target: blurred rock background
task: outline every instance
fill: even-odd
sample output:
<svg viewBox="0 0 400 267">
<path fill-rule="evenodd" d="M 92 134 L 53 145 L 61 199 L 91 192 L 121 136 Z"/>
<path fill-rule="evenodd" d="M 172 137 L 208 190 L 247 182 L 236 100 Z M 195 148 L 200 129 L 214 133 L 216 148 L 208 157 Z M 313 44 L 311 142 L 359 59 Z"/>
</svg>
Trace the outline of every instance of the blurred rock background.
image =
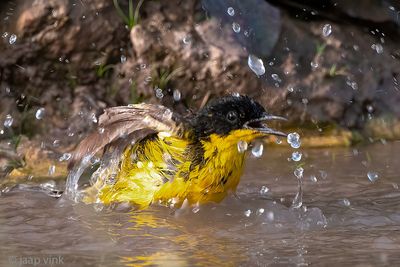
<svg viewBox="0 0 400 267">
<path fill-rule="evenodd" d="M 342 144 L 347 145 L 363 140 L 369 142 L 398 139 L 400 135 L 400 64 L 399 27 L 400 5 L 397 1 L 381 0 L 347 1 L 302 1 L 176 0 L 166 1 L 144 0 L 137 1 L 123 0 L 76 0 L 16 0 L 0 2 L 0 164 L 5 172 L 10 170 L 10 158 L 18 166 L 25 163 L 15 159 L 22 158 L 26 161 L 26 147 L 34 147 L 46 152 L 43 158 L 50 157 L 58 158 L 64 151 L 72 151 L 74 146 L 87 131 L 96 126 L 98 116 L 104 107 L 141 102 L 161 103 L 180 112 L 195 111 L 213 97 L 235 92 L 249 95 L 257 99 L 273 113 L 285 116 L 290 120 L 290 126 L 302 134 L 312 136 L 338 136 L 343 139 L 330 139 L 320 145 Z M 259 77 L 248 67 L 248 58 L 250 54 L 262 59 L 266 72 Z M 310 143 L 318 144 L 317 139 Z M 130 4 L 132 13 L 129 17 Z"/>
</svg>

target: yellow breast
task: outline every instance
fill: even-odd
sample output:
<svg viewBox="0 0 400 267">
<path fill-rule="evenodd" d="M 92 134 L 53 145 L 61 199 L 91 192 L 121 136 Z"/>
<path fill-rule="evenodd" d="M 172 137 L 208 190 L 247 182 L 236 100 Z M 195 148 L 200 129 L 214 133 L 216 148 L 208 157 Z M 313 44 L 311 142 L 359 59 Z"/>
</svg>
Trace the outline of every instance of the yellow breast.
<svg viewBox="0 0 400 267">
<path fill-rule="evenodd" d="M 179 208 L 186 199 L 191 205 L 209 202 L 219 202 L 226 196 L 229 191 L 234 191 L 238 185 L 243 169 L 245 154 L 238 151 L 237 145 L 238 141 L 250 142 L 255 138 L 260 137 L 259 133 L 249 130 L 237 130 L 226 136 L 221 136 L 214 134 L 210 135 L 209 139 L 201 141 L 201 143 L 194 144 L 187 140 L 176 137 L 162 136 L 140 143 L 135 146 L 127 148 L 122 158 L 121 167 L 115 183 L 103 185 L 98 194 L 98 199 L 104 203 L 121 202 L 130 202 L 141 208 L 145 208 L 153 202 L 157 202 L 168 205 L 173 204 Z"/>
</svg>

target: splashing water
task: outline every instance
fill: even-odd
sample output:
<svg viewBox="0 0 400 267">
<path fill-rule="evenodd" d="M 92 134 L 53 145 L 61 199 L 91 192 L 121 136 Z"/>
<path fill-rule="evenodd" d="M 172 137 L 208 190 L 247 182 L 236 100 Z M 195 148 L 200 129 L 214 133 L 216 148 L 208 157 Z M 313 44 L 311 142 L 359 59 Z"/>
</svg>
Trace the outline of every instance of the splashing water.
<svg viewBox="0 0 400 267">
<path fill-rule="evenodd" d="M 298 151 L 294 151 L 296 152 L 293 152 L 291 158 L 292 160 L 297 162 L 301 160 L 302 156 L 302 153 Z"/>
<path fill-rule="evenodd" d="M 372 44 L 371 47 L 374 51 L 375 50 L 378 54 L 382 54 L 383 52 L 383 46 L 380 44 Z"/>
<path fill-rule="evenodd" d="M 260 194 L 262 195 L 266 195 L 270 190 L 267 186 L 262 186 L 260 190 Z"/>
<path fill-rule="evenodd" d="M 251 152 L 254 157 L 258 158 L 262 156 L 263 154 L 263 143 L 259 142 L 257 142 L 252 148 Z"/>
<path fill-rule="evenodd" d="M 332 26 L 329 24 L 325 24 L 323 27 L 322 32 L 324 37 L 328 37 L 332 32 Z"/>
<path fill-rule="evenodd" d="M 244 153 L 248 148 L 248 143 L 246 141 L 240 140 L 237 144 L 237 148 L 239 152 L 240 153 Z"/>
<path fill-rule="evenodd" d="M 346 198 L 345 197 L 342 201 L 342 203 L 343 205 L 348 207 L 349 206 L 351 205 L 350 201 Z"/>
<path fill-rule="evenodd" d="M 186 45 L 188 45 L 192 43 L 192 36 L 189 34 L 185 36 L 184 37 L 182 40 L 182 42 Z"/>
<path fill-rule="evenodd" d="M 50 176 L 54 175 L 56 169 L 55 165 L 51 165 L 49 168 L 48 173 Z"/>
<path fill-rule="evenodd" d="M 369 171 L 367 174 L 368 179 L 372 182 L 374 182 L 378 180 L 379 176 L 379 174 L 378 173 L 373 171 Z"/>
<path fill-rule="evenodd" d="M 298 191 L 296 194 L 295 198 L 293 199 L 291 208 L 295 209 L 299 209 L 302 206 L 303 202 L 302 203 L 303 196 L 302 181 L 304 169 L 301 167 L 299 167 L 295 169 L 294 174 L 297 178 L 298 184 Z"/>
<path fill-rule="evenodd" d="M 252 213 L 252 211 L 250 210 L 246 210 L 244 213 L 244 214 L 246 217 L 250 217 Z"/>
<path fill-rule="evenodd" d="M 4 127 L 9 128 L 12 126 L 13 122 L 13 117 L 9 114 L 7 114 L 5 119 L 4 124 L 3 122 Z"/>
<path fill-rule="evenodd" d="M 235 11 L 233 7 L 228 7 L 227 12 L 229 16 L 234 16 L 235 15 Z"/>
<path fill-rule="evenodd" d="M 177 89 L 176 88 L 173 92 L 173 97 L 174 101 L 178 102 L 179 100 L 180 102 L 181 96 L 181 92 Z"/>
<path fill-rule="evenodd" d="M 300 147 L 301 143 L 300 139 L 300 135 L 296 132 L 292 132 L 294 133 L 289 133 L 287 137 L 287 141 L 289 145 L 290 144 L 291 147 L 297 149 Z"/>
<path fill-rule="evenodd" d="M 239 33 L 241 29 L 240 25 L 238 23 L 234 22 L 232 24 L 232 28 L 235 33 Z"/>
<path fill-rule="evenodd" d="M 36 111 L 35 116 L 37 120 L 39 120 L 43 119 L 45 113 L 45 109 L 44 108 L 40 108 Z"/>
<path fill-rule="evenodd" d="M 72 156 L 71 153 L 64 153 L 59 159 L 60 162 L 64 161 L 68 161 Z"/>
<path fill-rule="evenodd" d="M 17 36 L 14 34 L 12 34 L 9 39 L 9 44 L 11 45 L 15 43 L 17 39 Z"/>
<path fill-rule="evenodd" d="M 248 65 L 253 72 L 258 76 L 265 74 L 265 68 L 263 62 L 260 58 L 258 58 L 255 56 L 250 54 L 248 57 Z"/>
<path fill-rule="evenodd" d="M 157 98 L 162 99 L 164 97 L 163 90 L 160 88 L 156 88 L 155 90 L 155 94 Z"/>
</svg>

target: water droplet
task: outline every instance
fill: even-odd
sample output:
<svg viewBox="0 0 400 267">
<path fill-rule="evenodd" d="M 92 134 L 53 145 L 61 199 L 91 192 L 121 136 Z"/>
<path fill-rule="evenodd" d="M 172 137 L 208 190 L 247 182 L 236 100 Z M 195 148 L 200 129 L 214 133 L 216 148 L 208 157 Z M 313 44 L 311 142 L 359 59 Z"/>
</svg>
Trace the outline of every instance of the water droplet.
<svg viewBox="0 0 400 267">
<path fill-rule="evenodd" d="M 246 141 L 240 140 L 237 144 L 237 148 L 239 152 L 240 153 L 244 153 L 248 148 L 248 143 Z"/>
<path fill-rule="evenodd" d="M 296 162 L 300 161 L 302 157 L 302 153 L 298 151 L 294 151 L 296 152 L 293 152 L 291 157 L 293 161 L 297 161 Z"/>
<path fill-rule="evenodd" d="M 350 201 L 346 198 L 345 197 L 342 201 L 342 203 L 343 205 L 348 207 L 349 206 L 351 205 Z"/>
<path fill-rule="evenodd" d="M 12 126 L 13 122 L 13 117 L 9 114 L 7 114 L 5 119 L 4 124 L 3 122 L 4 127 L 9 128 Z"/>
<path fill-rule="evenodd" d="M 188 45 L 192 43 L 192 36 L 189 34 L 185 36 L 184 37 L 182 40 L 182 42 L 186 45 Z"/>
<path fill-rule="evenodd" d="M 373 113 L 374 109 L 372 105 L 368 105 L 366 106 L 368 113 Z"/>
<path fill-rule="evenodd" d="M 239 33 L 241 29 L 240 25 L 238 23 L 234 22 L 232 24 L 232 28 L 235 33 Z"/>
<path fill-rule="evenodd" d="M 121 63 L 125 63 L 127 61 L 127 57 L 125 55 L 121 55 L 120 58 Z"/>
<path fill-rule="evenodd" d="M 323 27 L 322 32 L 324 37 L 328 37 L 332 32 L 332 26 L 329 24 L 325 24 Z"/>
<path fill-rule="evenodd" d="M 195 205 L 192 210 L 193 213 L 197 213 L 201 210 L 200 209 L 199 205 Z"/>
<path fill-rule="evenodd" d="M 2 35 L 2 38 L 5 38 L 3 39 L 7 38 L 9 33 L 8 32 L 4 32 Z"/>
<path fill-rule="evenodd" d="M 275 74 L 271 74 L 272 79 L 275 81 L 280 82 L 278 83 L 282 82 L 281 77 L 280 79 L 279 75 L 274 73 Z"/>
<path fill-rule="evenodd" d="M 41 183 L 40 186 L 41 188 L 49 190 L 54 190 L 56 187 L 56 182 L 54 181 L 49 181 L 47 182 Z"/>
<path fill-rule="evenodd" d="M 303 173 L 304 169 L 300 167 L 299 167 L 294 171 L 294 175 L 299 179 L 297 179 L 298 183 L 298 190 L 295 197 L 292 202 L 292 208 L 297 209 L 301 207 L 303 203 L 302 202 L 303 195 L 302 182 Z"/>
<path fill-rule="evenodd" d="M 294 88 L 293 87 L 289 87 L 286 89 L 290 92 L 294 92 Z"/>
<path fill-rule="evenodd" d="M 143 64 L 140 64 L 140 69 L 143 69 L 141 70 L 146 69 L 147 65 L 145 63 L 141 63 Z"/>
<path fill-rule="evenodd" d="M 155 94 L 157 98 L 162 99 L 164 96 L 163 92 L 161 88 L 156 88 L 155 90 Z"/>
<path fill-rule="evenodd" d="M 383 47 L 382 45 L 378 43 L 379 44 L 373 44 L 372 43 L 371 48 L 377 52 L 378 54 L 382 54 L 383 52 Z"/>
<path fill-rule="evenodd" d="M 299 167 L 295 169 L 294 174 L 298 179 L 301 179 L 303 176 L 304 169 L 301 167 Z"/>
<path fill-rule="evenodd" d="M 265 68 L 263 62 L 260 58 L 258 58 L 255 56 L 250 54 L 248 57 L 248 65 L 253 72 L 258 76 L 260 76 L 264 74 L 265 72 Z"/>
<path fill-rule="evenodd" d="M 271 211 L 270 210 L 267 214 L 267 220 L 272 221 L 274 220 L 274 213 Z"/>
<path fill-rule="evenodd" d="M 99 127 L 101 128 L 98 128 L 98 132 L 101 134 L 103 134 L 105 130 L 103 127 Z"/>
<path fill-rule="evenodd" d="M 252 213 L 252 211 L 250 210 L 246 210 L 244 213 L 244 214 L 246 217 L 250 217 L 250 216 Z"/>
<path fill-rule="evenodd" d="M 180 101 L 181 97 L 181 92 L 177 89 L 176 88 L 173 92 L 173 98 L 175 102 Z"/>
<path fill-rule="evenodd" d="M 51 165 L 50 167 L 49 165 L 48 173 L 50 176 L 54 175 L 56 167 L 55 165 Z"/>
<path fill-rule="evenodd" d="M 315 183 L 319 181 L 318 180 L 316 176 L 315 175 L 311 175 L 313 176 L 310 176 L 310 180 Z"/>
<path fill-rule="evenodd" d="M 43 119 L 45 113 L 45 109 L 44 108 L 40 108 L 36 111 L 35 115 L 36 119 L 40 120 Z"/>
<path fill-rule="evenodd" d="M 96 212 L 101 212 L 103 210 L 104 206 L 102 203 L 95 203 L 93 204 L 93 208 L 94 208 Z"/>
<path fill-rule="evenodd" d="M 17 39 L 17 36 L 14 34 L 12 34 L 9 39 L 9 44 L 11 45 L 15 43 Z"/>
<path fill-rule="evenodd" d="M 57 139 L 53 141 L 53 145 L 54 147 L 58 147 L 60 144 L 60 140 Z"/>
<path fill-rule="evenodd" d="M 229 16 L 234 16 L 235 15 L 235 11 L 233 7 L 228 7 L 227 12 Z"/>
<path fill-rule="evenodd" d="M 260 190 L 260 194 L 262 195 L 266 195 L 270 190 L 267 186 L 262 186 Z"/>
<path fill-rule="evenodd" d="M 322 170 L 319 171 L 319 172 L 322 179 L 326 179 L 328 175 L 326 171 Z"/>
<path fill-rule="evenodd" d="M 368 179 L 372 182 L 374 182 L 379 178 L 379 174 L 377 172 L 371 171 L 367 173 L 367 175 Z"/>
<path fill-rule="evenodd" d="M 292 132 L 294 133 L 289 133 L 287 137 L 287 141 L 291 146 L 291 147 L 296 149 L 300 147 L 301 143 L 300 139 L 300 135 L 296 132 Z"/>
<path fill-rule="evenodd" d="M 260 215 L 264 213 L 265 212 L 264 208 L 259 208 L 257 211 L 258 214 Z"/>
<path fill-rule="evenodd" d="M 71 153 L 64 153 L 59 159 L 60 162 L 64 161 L 68 161 L 72 156 Z"/>
<path fill-rule="evenodd" d="M 317 62 L 313 62 L 313 60 L 310 64 L 312 68 L 313 69 L 314 69 L 318 68 L 319 64 Z"/>
<path fill-rule="evenodd" d="M 258 158 L 262 156 L 263 154 L 263 144 L 262 142 L 258 142 L 253 145 L 255 146 L 253 146 L 251 151 L 253 156 Z"/>
<path fill-rule="evenodd" d="M 93 123 L 97 123 L 98 121 L 95 113 L 91 113 L 90 118 Z"/>
</svg>

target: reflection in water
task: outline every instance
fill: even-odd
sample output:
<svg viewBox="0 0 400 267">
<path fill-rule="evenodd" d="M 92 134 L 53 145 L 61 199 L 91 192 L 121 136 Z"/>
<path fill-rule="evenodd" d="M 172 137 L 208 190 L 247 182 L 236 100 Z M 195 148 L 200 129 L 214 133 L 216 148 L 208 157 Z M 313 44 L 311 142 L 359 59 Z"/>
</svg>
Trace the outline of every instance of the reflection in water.
<svg viewBox="0 0 400 267">
<path fill-rule="evenodd" d="M 126 265 L 131 266 L 190 266 L 198 262 L 211 266 L 234 266 L 245 259 L 242 251 L 237 245 L 229 242 L 225 242 L 223 237 L 217 240 L 210 231 L 204 231 L 200 228 L 194 231 L 188 231 L 190 220 L 182 224 L 182 220 L 187 219 L 181 215 L 176 216 L 165 212 L 165 208 L 155 208 L 148 211 L 133 212 L 129 221 L 133 224 L 120 233 L 120 238 L 132 237 L 136 238 L 139 236 L 151 240 L 152 246 L 142 254 L 134 252 L 132 256 L 121 256 L 121 262 Z M 193 218 L 193 214 L 188 213 L 184 214 Z M 230 254 L 226 255 L 227 250 Z"/>
<path fill-rule="evenodd" d="M 0 195 L 0 266 L 9 266 L 8 255 L 22 256 L 27 255 L 63 255 L 65 264 L 85 266 L 101 265 L 106 266 L 191 266 L 195 265 L 220 266 L 256 265 L 269 266 L 312 265 L 353 266 L 357 263 L 363 265 L 396 265 L 400 259 L 400 236 L 395 234 L 400 230 L 400 197 L 398 167 L 399 142 L 355 148 L 313 149 L 302 149 L 303 187 L 303 199 L 301 208 L 295 209 L 290 206 L 297 192 L 297 179 L 293 173 L 299 163 L 291 160 L 293 150 L 267 147 L 263 157 L 259 159 L 250 159 L 236 196 L 231 196 L 219 204 L 200 205 L 200 210 L 194 214 L 190 209 L 175 212 L 167 208 L 155 206 L 143 211 L 133 211 L 125 205 L 112 209 L 95 210 L 93 206 L 56 199 L 45 194 L 39 187 L 21 185 Z M 378 179 L 371 181 L 367 174 L 372 171 L 380 174 Z M 65 186 L 57 183 L 55 189 Z"/>
</svg>

